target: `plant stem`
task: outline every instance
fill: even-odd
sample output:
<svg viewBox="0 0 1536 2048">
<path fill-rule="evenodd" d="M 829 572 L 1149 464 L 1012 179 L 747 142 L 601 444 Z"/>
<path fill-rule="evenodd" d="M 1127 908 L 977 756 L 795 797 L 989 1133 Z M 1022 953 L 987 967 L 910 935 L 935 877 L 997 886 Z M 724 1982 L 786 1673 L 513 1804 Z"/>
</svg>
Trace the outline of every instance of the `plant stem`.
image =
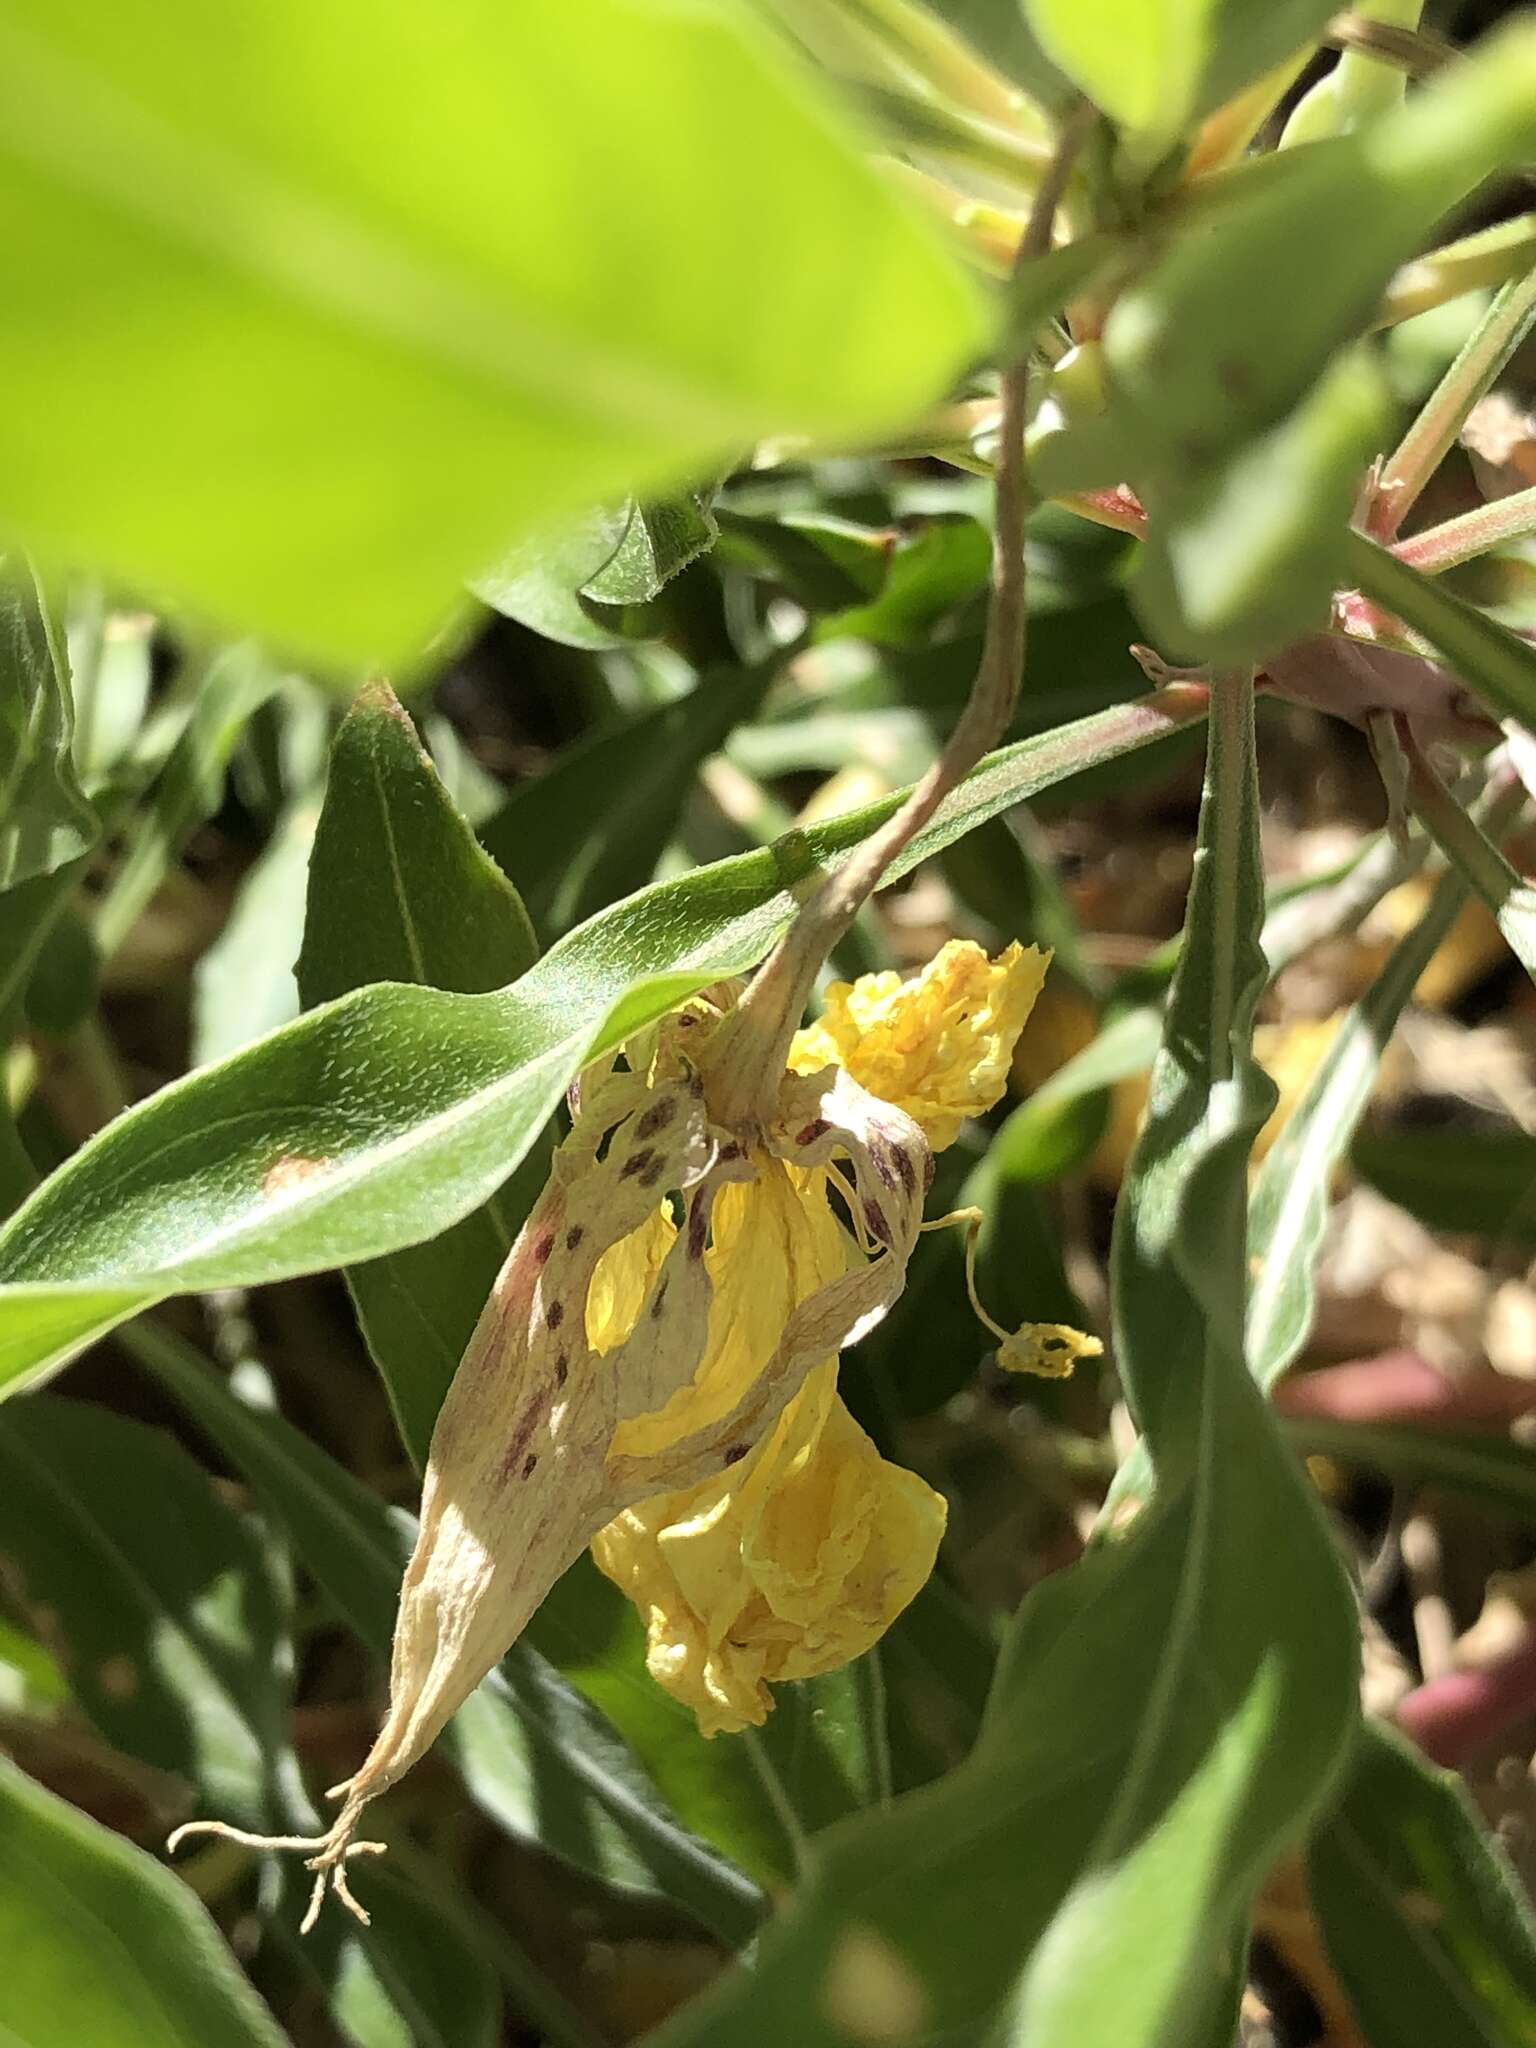
<svg viewBox="0 0 1536 2048">
<path fill-rule="evenodd" d="M 1353 531 L 1347 536 L 1348 572 L 1365 595 L 1429 642 L 1455 670 L 1471 691 L 1492 706 L 1499 717 L 1511 717 L 1536 730 L 1536 650 L 1505 627 L 1435 583 L 1362 534 Z"/>
<path fill-rule="evenodd" d="M 1025 525 L 1029 506 L 1024 450 L 1029 368 L 1028 351 L 1023 349 L 1001 374 L 991 589 L 982 656 L 970 696 L 944 750 L 896 813 L 815 888 L 790 929 L 758 972 L 715 1040 L 720 1056 L 712 1079 L 711 1112 L 730 1128 L 772 1114 L 788 1051 L 820 967 L 893 862 L 928 821 L 945 797 L 1000 739 L 1009 724 L 1023 673 L 1026 629 Z M 1087 127 L 1079 111 L 1062 122 L 1054 156 L 1040 183 L 1019 250 L 1014 274 L 1050 249 L 1055 215 Z"/>
<path fill-rule="evenodd" d="M 1501 908 L 1522 885 L 1519 875 L 1496 845 L 1447 788 L 1410 732 L 1403 737 L 1410 768 L 1412 805 L 1439 847 L 1497 916 Z"/>
<path fill-rule="evenodd" d="M 1014 123 L 1039 139 L 1038 156 L 1043 164 L 1049 153 L 1038 112 L 1024 93 L 979 57 L 969 44 L 933 13 L 906 0 L 841 0 L 841 12 L 859 22 L 864 32 L 904 59 L 918 78 L 959 107 L 966 108 L 993 122 Z"/>
<path fill-rule="evenodd" d="M 1372 325 L 1377 328 L 1390 326 L 1446 303 L 1471 290 L 1502 284 L 1527 267 L 1536 254 L 1536 214 L 1527 213 L 1458 239 L 1409 262 L 1397 271 L 1385 292 Z"/>
<path fill-rule="evenodd" d="M 1371 535 L 1390 541 L 1454 442 L 1468 414 L 1504 368 L 1536 319 L 1536 271 L 1535 267 L 1502 288 L 1385 465 L 1368 521 Z"/>
<path fill-rule="evenodd" d="M 1426 77 L 1441 69 L 1458 54 L 1452 45 L 1424 31 L 1374 19 L 1361 13 L 1345 12 L 1335 16 L 1325 27 L 1321 40 L 1348 53 L 1358 53 L 1395 66 L 1415 77 Z"/>
<path fill-rule="evenodd" d="M 1394 544 L 1391 553 L 1423 575 L 1436 575 L 1488 552 L 1506 542 L 1536 530 L 1536 485 L 1490 502 Z"/>
</svg>

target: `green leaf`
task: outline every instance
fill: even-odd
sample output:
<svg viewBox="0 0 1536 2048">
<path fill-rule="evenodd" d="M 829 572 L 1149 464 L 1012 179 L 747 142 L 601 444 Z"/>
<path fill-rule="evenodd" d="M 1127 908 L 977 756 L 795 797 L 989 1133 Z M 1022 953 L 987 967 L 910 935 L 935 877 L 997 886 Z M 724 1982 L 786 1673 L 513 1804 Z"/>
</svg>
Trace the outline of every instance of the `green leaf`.
<svg viewBox="0 0 1536 2048">
<path fill-rule="evenodd" d="M 1513 22 L 1411 96 L 1401 108 L 1349 137 L 1261 159 L 1231 180 L 1221 203 L 1200 209 L 1144 278 L 1119 298 L 1105 328 L 1104 347 L 1112 392 L 1134 424 L 1145 470 L 1172 477 L 1192 467 L 1202 471 L 1291 413 L 1337 350 L 1365 326 L 1395 266 L 1416 253 L 1437 221 L 1489 176 L 1536 151 L 1536 30 Z"/>
<path fill-rule="evenodd" d="M 578 1067 L 713 979 L 751 967 L 788 923 L 809 865 L 848 849 L 893 811 L 894 797 L 765 848 L 644 891 L 574 931 L 509 989 L 475 996 L 392 986 L 365 989 L 288 1026 L 257 1046 L 174 1084 L 118 1119 L 38 1189 L 0 1236 L 0 1388 L 15 1390 L 132 1312 L 172 1292 L 254 1283 L 371 1258 L 435 1234 L 488 1198 L 535 1139 Z M 903 873 L 977 823 L 1088 765 L 1127 753 L 1204 717 L 1200 693 L 1174 689 L 1001 749 L 951 795 L 897 865 Z"/>
<path fill-rule="evenodd" d="M 109 957 L 126 938 L 195 829 L 219 807 L 231 754 L 251 719 L 282 684 L 282 674 L 252 642 L 221 650 L 201 677 L 184 726 L 165 759 L 149 799 L 134 816 L 125 853 L 93 917 L 96 937 L 103 955 Z"/>
<path fill-rule="evenodd" d="M 800 1831 L 809 1836 L 839 1820 L 890 1798 L 890 1761 L 882 1655 L 878 1647 L 836 1671 L 776 1688 L 774 1708 L 763 1728 L 745 1736 L 770 1767 Z"/>
<path fill-rule="evenodd" d="M 539 930 L 552 939 L 649 881 L 664 850 L 675 835 L 680 813 L 702 763 L 722 746 L 735 726 L 752 717 L 773 674 L 771 666 L 732 674 L 706 674 L 687 697 L 637 714 L 588 735 L 564 751 L 545 773 L 522 784 L 481 828 L 481 841 L 517 883 Z"/>
<path fill-rule="evenodd" d="M 1465 888 L 1453 877 L 1446 877 L 1417 925 L 1398 943 L 1367 992 L 1343 1017 L 1326 1053 L 1254 1177 L 1248 1220 L 1249 1265 L 1253 1278 L 1245 1321 L 1248 1368 L 1262 1387 L 1269 1390 L 1302 1350 L 1314 1316 L 1316 1272 L 1336 1173 L 1368 1103 L 1383 1052 L 1419 978 L 1467 898 Z M 1122 1499 L 1144 1495 L 1152 1479 L 1146 1446 L 1138 1443 L 1122 1461 L 1103 1507 L 1104 1519 L 1112 1520 Z M 1270 930 L 1265 949 L 1273 965 L 1280 950 Z M 1074 1060 L 1047 1084 L 1052 1087 L 1078 1063 Z M 1090 1060 L 1096 1048 L 1091 1045 L 1078 1060 Z"/>
<path fill-rule="evenodd" d="M 1363 353 L 1349 353 L 1334 363 L 1291 416 L 1207 471 L 1196 467 L 1172 483 L 1144 493 L 1150 528 L 1132 586 L 1138 609 L 1162 648 L 1209 662 L 1255 661 L 1328 624 L 1332 592 L 1341 578 L 1347 528 L 1368 460 L 1383 438 L 1386 416 L 1380 373 Z"/>
<path fill-rule="evenodd" d="M 1084 1866 L 1022 1981 L 1018 2013 L 1040 2042 L 1167 2040 L 1173 2025 L 1215 2024 L 1222 1953 L 1243 1923 L 1261 1876 L 1335 1776 L 1357 1715 L 1354 1606 L 1315 1503 L 1248 1374 L 1242 1344 L 1247 1277 L 1246 1174 L 1251 1142 L 1272 1108 L 1275 1091 L 1251 1059 L 1252 1016 L 1267 975 L 1259 940 L 1264 906 L 1249 678 L 1237 673 L 1218 680 L 1194 882 L 1144 1129 L 1118 1207 L 1111 1262 L 1117 1365 L 1158 1475 L 1154 1526 L 1124 1560 L 1124 1579 L 1134 1586 L 1162 1545 L 1178 1556 L 1165 1604 L 1149 1596 L 1142 1625 L 1158 1640 L 1156 1678 L 1134 1705 L 1128 1749 Z M 1088 1964 L 1105 1924 L 1116 1929 L 1112 1972 Z"/>
<path fill-rule="evenodd" d="M 875 595 L 883 579 L 890 536 L 886 531 L 817 512 L 789 512 L 774 518 L 748 514 L 724 505 L 718 512 L 723 557 L 775 582 L 807 610 L 817 614 L 847 608 Z"/>
<path fill-rule="evenodd" d="M 514 1834 L 540 1843 L 607 1882 L 672 1897 L 732 1944 L 744 1940 L 757 1919 L 757 1893 L 749 1881 L 680 1828 L 640 1769 L 602 1720 L 522 1641 L 459 1711 L 445 1740 L 478 1804 Z M 383 1665 L 388 1661 L 400 1577 L 415 1532 L 408 1518 L 390 1511 L 329 1456 L 279 1416 L 244 1408 L 188 1346 L 147 1326 L 126 1332 L 124 1342 L 231 1460 L 290 1539 L 296 1555 L 345 1622 Z"/>
<path fill-rule="evenodd" d="M 1536 728 L 1536 648 L 1452 592 L 1442 582 L 1425 576 L 1364 536 L 1353 532 L 1348 538 L 1347 569 L 1364 592 L 1428 641 L 1448 662 L 1461 680 L 1486 700 L 1496 714 Z"/>
<path fill-rule="evenodd" d="M 1170 144 L 1189 120 L 1204 113 L 1283 60 L 1318 33 L 1332 11 L 1325 0 L 1024 0 L 1024 14 L 1048 56 L 1119 124 L 1147 138 L 1149 148 Z"/>
<path fill-rule="evenodd" d="M 371 684 L 362 691 L 334 737 L 325 797 L 311 855 L 303 944 L 295 972 L 306 1009 L 371 982 L 388 981 L 474 994 L 514 981 L 536 958 L 536 941 L 522 900 L 455 809 L 403 709 L 385 684 Z M 353 1266 L 347 1276 L 355 1307 L 409 1451 L 421 1466 L 435 1414 L 520 1218 L 517 1185 L 501 1192 L 430 1242 Z"/>
<path fill-rule="evenodd" d="M 297 798 L 278 819 L 268 843 L 242 881 L 224 930 L 199 959 L 193 976 L 192 1066 L 217 1061 L 293 1018 L 299 1006 L 294 970 L 303 925 L 307 877 L 318 809 L 312 796 Z"/>
<path fill-rule="evenodd" d="M 558 530 L 543 531 L 511 547 L 493 567 L 470 580 L 472 593 L 497 612 L 560 644 L 597 651 L 622 645 L 622 636 L 581 598 L 584 586 L 612 560 L 625 534 L 629 506 L 590 508 Z"/>
<path fill-rule="evenodd" d="M 986 588 L 991 564 L 991 540 L 983 527 L 971 518 L 955 515 L 934 518 L 900 541 L 889 555 L 883 587 L 870 602 L 819 618 L 813 635 L 817 641 L 859 636 L 878 645 L 915 646 L 923 644 L 938 621 L 958 606 L 973 600 Z"/>
<path fill-rule="evenodd" d="M 1458 878 L 1447 876 L 1415 927 L 1399 942 L 1365 995 L 1345 1014 L 1322 1060 L 1263 1162 L 1253 1187 L 1249 1224 L 1250 1263 L 1255 1276 L 1248 1308 L 1247 1338 L 1250 1367 L 1262 1386 L 1270 1387 L 1302 1351 L 1315 1313 L 1315 1282 L 1335 1174 L 1346 1154 L 1373 1089 L 1384 1051 L 1420 977 L 1466 902 L 1468 892 Z"/>
<path fill-rule="evenodd" d="M 32 976 L 59 920 L 64 917 L 88 861 L 84 858 L 0 894 L 0 1030 L 8 1034 Z"/>
<path fill-rule="evenodd" d="M 888 2039 L 984 2041 L 994 2023 L 1011 2019 L 1029 2048 L 1073 2048 L 1120 2035 L 1058 2033 L 1012 2011 L 1021 1961 L 1034 1949 L 1116 1791 L 1126 1759 L 1127 1720 L 1156 1680 L 1160 1638 L 1147 1616 L 1168 1606 L 1177 1590 L 1182 1552 L 1175 1523 L 1151 1518 L 1121 1553 L 1102 1552 L 1044 1581 L 1020 1611 L 980 1739 L 969 1757 L 945 1778 L 827 1830 L 807 1844 L 806 1875 L 791 1907 L 765 1931 L 755 1973 L 729 1978 L 657 2033 L 654 2048 L 750 2048 L 779 2037 L 805 2048 L 842 2048 L 867 2038 L 868 2016 L 879 2013 Z M 1100 1922 L 1093 1975 L 1097 1982 L 1122 1981 L 1118 1965 L 1123 1922 Z M 1180 1924 L 1165 1902 L 1160 1930 Z M 1134 1572 L 1122 1568 L 1133 1544 L 1139 1563 Z"/>
<path fill-rule="evenodd" d="M 718 532 L 702 493 L 648 503 L 630 502 L 622 535 L 611 557 L 583 587 L 587 596 L 606 605 L 634 605 L 649 602 L 681 570 L 711 548 Z"/>
<path fill-rule="evenodd" d="M 213 1492 L 207 1478 L 173 1438 L 82 1402 L 43 1396 L 9 1406 L 0 1420 L 0 1546 L 22 1588 L 24 1608 L 49 1613 L 65 1647 L 73 1697 L 105 1738 L 131 1755 L 183 1778 L 216 1814 L 243 1826 L 279 1830 L 293 1819 L 297 1788 L 285 1739 L 290 1656 L 280 1599 L 258 1539 Z"/>
<path fill-rule="evenodd" d="M 96 841 L 100 824 L 78 781 L 72 754 L 74 719 L 70 671 L 61 622 L 50 616 L 47 597 L 27 564 L 13 560 L 5 564 L 7 581 L 0 585 L 0 793 L 0 891 L 33 877 L 49 875 L 82 856 Z"/>
<path fill-rule="evenodd" d="M 1516 1246 L 1536 1244 L 1536 1138 L 1514 1129 L 1429 1129 L 1367 1131 L 1356 1137 L 1350 1152 L 1350 1165 L 1365 1180 L 1432 1230 L 1477 1234 Z"/>
<path fill-rule="evenodd" d="M 523 1636 L 616 1728 L 668 1805 L 686 1827 L 766 1887 L 789 1883 L 795 1867 L 791 1830 L 795 1824 L 741 1737 L 703 1738 L 691 1711 L 654 1681 L 645 1668 L 646 1629 L 634 1606 L 584 1556 L 551 1590 Z"/>
<path fill-rule="evenodd" d="M 504 2038 L 502 2007 L 495 1975 L 445 1901 L 402 1880 L 386 1861 L 368 1871 L 367 1896 L 371 1927 L 364 1935 L 342 1925 L 336 1928 L 337 1951 L 324 1988 L 335 2023 L 361 2048 L 498 2048 Z"/>
<path fill-rule="evenodd" d="M 1216 2039 L 1236 2024 L 1235 1964 L 1252 1896 L 1277 1851 L 1300 1830 L 1340 1765 L 1357 1716 L 1354 1608 L 1317 1509 L 1247 1373 L 1242 1357 L 1245 1155 L 1269 1104 L 1246 1048 L 1263 969 L 1250 690 L 1227 678 L 1218 702 L 1194 890 L 1134 1193 L 1124 1202 L 1116 1252 L 1117 1353 L 1159 1463 L 1159 1496 L 1123 1542 L 1045 1580 L 1025 1604 L 1006 1642 L 981 1738 L 968 1761 L 942 1781 L 830 1831 L 812 1846 L 809 1878 L 793 1908 L 765 1934 L 755 1976 L 732 1981 L 660 2033 L 657 2048 L 735 2048 L 777 2037 L 820 2048 L 861 2038 L 861 2018 L 878 2009 L 891 2036 L 984 2040 L 995 2022 L 1035 2048 Z"/>
<path fill-rule="evenodd" d="M 1486 1832 L 1456 1775 L 1430 1767 L 1383 1726 L 1365 1725 L 1345 1797 L 1314 1838 L 1308 1861 L 1308 1886 L 1327 1950 L 1372 2048 L 1526 2048 L 1536 2042 L 1536 1926 L 1519 1880 Z"/>
<path fill-rule="evenodd" d="M 104 2048 L 284 2048 L 286 2039 L 240 1973 L 204 1908 L 174 1876 L 113 1832 L 90 1821 L 0 1758 L 0 1942 L 7 1964 L 0 1976 L 0 2029 L 15 2048 L 55 2048 L 62 2040 Z"/>
<path fill-rule="evenodd" d="M 333 742 L 323 810 L 315 835 L 303 944 L 296 971 L 303 1003 L 310 1008 L 369 981 L 393 981 L 470 992 L 499 988 L 525 971 L 537 956 L 537 944 L 521 899 L 454 808 L 407 715 L 385 683 L 373 683 L 360 692 Z"/>
<path fill-rule="evenodd" d="M 31 1028 L 46 1035 L 63 1038 L 84 1022 L 96 1008 L 100 990 L 100 956 L 90 925 L 81 914 L 66 903 L 42 931 L 24 996 L 25 1019 Z"/>
<path fill-rule="evenodd" d="M 514 13 L 456 4 L 429 29 L 415 10 L 277 0 L 242 21 L 237 44 L 192 0 L 58 8 L 28 0 L 9 12 L 0 51 L 0 209 L 13 282 L 33 311 L 0 342 L 0 509 L 45 555 L 94 560 L 138 584 L 166 584 L 193 604 L 349 664 L 413 653 L 451 605 L 462 579 L 511 540 L 624 491 L 670 483 L 769 431 L 856 436 L 896 425 L 937 396 L 980 339 L 978 298 L 935 232 L 887 187 L 765 38 L 734 11 L 598 0 Z M 229 371 L 189 378 L 191 360 Z"/>
</svg>

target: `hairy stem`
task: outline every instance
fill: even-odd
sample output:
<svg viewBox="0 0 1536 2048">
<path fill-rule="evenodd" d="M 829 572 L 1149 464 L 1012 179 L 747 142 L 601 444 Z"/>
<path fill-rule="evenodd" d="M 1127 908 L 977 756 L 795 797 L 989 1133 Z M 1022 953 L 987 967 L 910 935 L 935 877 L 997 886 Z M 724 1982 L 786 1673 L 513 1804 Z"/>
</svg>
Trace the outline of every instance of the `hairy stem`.
<svg viewBox="0 0 1536 2048">
<path fill-rule="evenodd" d="M 1385 465 L 1368 523 L 1373 538 L 1391 540 L 1452 445 L 1472 408 L 1494 382 L 1536 320 L 1536 268 L 1504 285 Z"/>
<path fill-rule="evenodd" d="M 1396 543 L 1392 550 L 1397 558 L 1423 574 L 1435 575 L 1482 555 L 1508 541 L 1536 530 L 1536 485 L 1495 500 Z"/>
<path fill-rule="evenodd" d="M 771 1113 L 789 1047 L 822 963 L 893 863 L 951 791 L 1001 738 L 1010 721 L 1023 670 L 1026 628 L 1025 526 L 1029 505 L 1024 450 L 1029 360 L 1023 352 L 1001 375 L 991 588 L 982 656 L 968 702 L 942 753 L 892 818 L 821 882 L 744 994 L 715 1043 L 725 1051 L 712 1079 L 712 1113 L 729 1127 Z M 1086 128 L 1083 118 L 1069 117 L 1063 124 L 1054 156 L 1041 182 L 1019 250 L 1015 273 L 1050 248 L 1055 214 Z"/>
</svg>

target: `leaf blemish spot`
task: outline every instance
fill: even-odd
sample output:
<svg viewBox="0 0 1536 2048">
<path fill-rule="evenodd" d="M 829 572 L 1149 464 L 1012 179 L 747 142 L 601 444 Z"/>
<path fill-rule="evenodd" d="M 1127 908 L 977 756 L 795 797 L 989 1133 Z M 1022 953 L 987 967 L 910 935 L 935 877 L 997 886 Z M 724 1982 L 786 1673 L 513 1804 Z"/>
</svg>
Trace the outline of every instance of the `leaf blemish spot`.
<svg viewBox="0 0 1536 2048">
<path fill-rule="evenodd" d="M 263 1174 L 260 1184 L 262 1199 L 273 1201 L 327 1174 L 334 1163 L 326 1157 L 317 1158 L 293 1153 L 280 1156 Z"/>
</svg>

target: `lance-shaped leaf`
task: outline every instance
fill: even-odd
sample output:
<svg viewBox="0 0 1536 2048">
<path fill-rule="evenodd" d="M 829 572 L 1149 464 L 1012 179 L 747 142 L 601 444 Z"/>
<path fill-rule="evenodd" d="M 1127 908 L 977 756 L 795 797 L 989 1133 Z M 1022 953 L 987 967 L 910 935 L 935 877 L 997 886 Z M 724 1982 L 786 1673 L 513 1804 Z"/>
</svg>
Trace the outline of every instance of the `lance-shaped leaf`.
<svg viewBox="0 0 1536 2048">
<path fill-rule="evenodd" d="M 120 1837 L 48 1793 L 0 1758 L 0 1936 L 8 1964 L 0 1979 L 0 2029 L 20 2048 L 50 2048 L 64 2040 L 117 2048 L 286 2048 L 286 2039 L 239 1971 L 204 1908 L 180 1880 Z"/>
<path fill-rule="evenodd" d="M 774 673 L 771 664 L 736 674 L 705 674 L 686 697 L 633 715 L 587 735 L 562 752 L 545 773 L 513 790 L 504 805 L 481 826 L 481 840 L 521 891 L 539 931 L 550 941 L 652 878 L 661 855 L 677 831 L 679 817 L 702 763 L 722 747 L 735 727 L 751 719 Z"/>
<path fill-rule="evenodd" d="M 644 891 L 579 928 L 508 989 L 473 996 L 394 986 L 365 989 L 288 1026 L 257 1046 L 171 1086 L 120 1118 L 37 1191 L 0 1236 L 0 1386 L 37 1375 L 139 1308 L 172 1292 L 262 1281 L 367 1259 L 434 1235 L 487 1199 L 524 1155 L 578 1068 L 708 982 L 753 966 L 794 915 L 794 889 L 817 861 L 835 858 L 891 813 L 894 797 L 785 841 Z M 999 751 L 954 792 L 897 865 L 902 873 L 979 822 L 1088 765 L 1118 757 L 1205 717 L 1204 693 L 1177 686 Z"/>
<path fill-rule="evenodd" d="M 0 584 L 0 762 L 0 891 L 30 878 L 52 874 L 88 850 L 99 833 L 98 819 L 79 784 L 71 751 L 74 723 L 70 675 L 61 621 L 49 615 L 47 597 L 26 563 L 11 559 L 3 564 L 4 582 Z"/>
<path fill-rule="evenodd" d="M 1216 662 L 1258 660 L 1328 623 L 1331 594 L 1342 577 L 1347 526 L 1368 460 L 1383 438 L 1385 407 L 1379 374 L 1366 355 L 1351 353 L 1337 361 L 1290 417 L 1207 470 L 1193 469 L 1144 489 L 1150 532 L 1135 579 L 1136 604 L 1161 647 Z"/>
<path fill-rule="evenodd" d="M 1263 1386 L 1270 1387 L 1299 1355 L 1311 1328 L 1315 1302 L 1316 1265 L 1321 1250 L 1333 1182 L 1369 1100 L 1384 1051 L 1420 977 L 1467 900 L 1467 888 L 1457 877 L 1444 877 L 1423 917 L 1395 948 L 1367 993 L 1345 1014 L 1317 1070 L 1265 1158 L 1254 1187 L 1248 1234 L 1254 1283 L 1247 1313 L 1250 1368 Z"/>
<path fill-rule="evenodd" d="M 252 1530 L 213 1494 L 206 1477 L 172 1438 L 98 1408 L 49 1396 L 9 1406 L 0 1422 L 0 1546 L 26 1611 L 48 1615 L 77 1701 L 103 1735 L 129 1754 L 179 1776 L 224 1817 L 246 1826 L 286 1826 L 301 1800 L 285 1730 L 290 1646 L 269 1562 Z"/>
<path fill-rule="evenodd" d="M 1502 2048 L 1536 2038 L 1536 1923 L 1519 1879 L 1488 1836 L 1457 1778 L 1432 1768 L 1385 1728 L 1368 1725 L 1362 1734 L 1345 1799 L 1312 1844 L 1308 1862 L 1309 1889 L 1330 1959 L 1373 2048 L 1415 2048 L 1430 2041 L 1447 2048 Z"/>
<path fill-rule="evenodd" d="M 797 1908 L 765 1936 L 756 1975 L 734 1981 L 661 2033 L 661 2044 L 749 2044 L 779 2034 L 815 2048 L 843 2048 L 875 2009 L 894 2038 L 937 2036 L 1054 2048 L 1230 2039 L 1236 2019 L 1235 1963 L 1251 1898 L 1276 1850 L 1295 1835 L 1339 1767 L 1356 1718 L 1353 1608 L 1320 1518 L 1246 1371 L 1242 1354 L 1246 1153 L 1269 1102 L 1245 1048 L 1264 965 L 1256 943 L 1262 904 L 1248 687 L 1229 678 L 1212 747 L 1195 887 L 1157 1073 L 1138 1189 L 1122 1223 L 1116 1263 L 1118 1353 L 1159 1462 L 1161 1493 L 1127 1537 L 1039 1586 L 1010 1632 L 979 1744 L 949 1778 L 821 1837 Z"/>
<path fill-rule="evenodd" d="M 1477 1233 L 1513 1247 L 1536 1245 L 1536 1138 L 1515 1128 L 1495 1128 L 1471 1130 L 1369 1130 L 1356 1137 L 1350 1152 L 1350 1165 L 1361 1177 L 1432 1230 Z"/>
<path fill-rule="evenodd" d="M 384 683 L 362 690 L 336 734 L 310 866 L 303 943 L 296 969 L 301 1000 L 307 1009 L 372 982 L 394 982 L 473 994 L 512 983 L 536 959 L 537 944 L 523 901 L 455 809 L 404 710 Z M 347 1280 L 364 1334 L 385 1383 L 404 1442 L 419 1467 L 424 1461 L 433 1419 L 513 1234 L 535 1190 L 525 1175 L 430 1242 L 349 1267 Z"/>
<path fill-rule="evenodd" d="M 740 11 L 599 0 L 509 11 L 452 1 L 432 14 L 343 0 L 319 9 L 281 0 L 233 19 L 183 0 L 68 7 L 27 0 L 8 11 L 0 44 L 0 207 L 13 284 L 32 310 L 0 340 L 0 511 L 47 556 L 67 553 L 348 664 L 414 652 L 454 603 L 461 581 L 522 533 L 637 487 L 668 485 L 774 430 L 852 436 L 892 426 L 935 398 L 979 340 L 978 302 L 958 265 Z"/>
</svg>

